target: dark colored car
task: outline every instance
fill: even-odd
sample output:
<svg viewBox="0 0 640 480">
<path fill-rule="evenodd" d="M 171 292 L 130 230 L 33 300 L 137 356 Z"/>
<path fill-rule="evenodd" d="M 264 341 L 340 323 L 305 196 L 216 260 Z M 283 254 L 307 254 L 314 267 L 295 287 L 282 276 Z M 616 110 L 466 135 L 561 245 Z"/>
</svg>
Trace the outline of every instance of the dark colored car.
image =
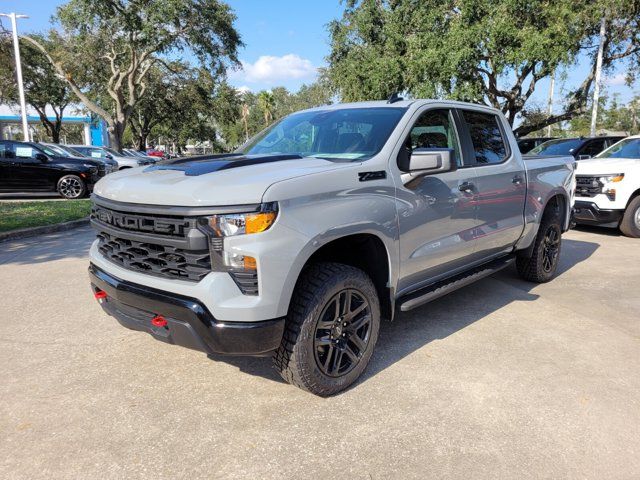
<svg viewBox="0 0 640 480">
<path fill-rule="evenodd" d="M 115 160 L 107 158 L 100 158 L 90 157 L 66 145 L 38 142 L 42 147 L 46 154 L 56 155 L 64 157 L 83 159 L 91 158 L 92 160 L 101 162 L 105 164 L 105 173 L 107 174 L 118 170 L 118 164 Z"/>
<path fill-rule="evenodd" d="M 571 155 L 577 160 L 591 158 L 625 137 L 619 136 L 600 136 L 598 137 L 585 137 L 567 138 L 550 140 L 541 144 L 530 151 L 529 154 L 542 155 Z"/>
<path fill-rule="evenodd" d="M 95 183 L 107 173 L 107 166 L 102 162 L 86 158 L 62 156 L 52 149 L 36 143 L 5 140 L 0 142 L 0 191 L 39 192 L 56 191 L 62 196 L 68 199 L 80 198 L 91 192 Z"/>
<path fill-rule="evenodd" d="M 522 154 L 525 154 L 529 152 L 534 148 L 538 146 L 547 141 L 555 139 L 555 137 L 529 137 L 527 138 L 523 138 L 518 140 L 517 142 L 519 149 Z"/>
</svg>

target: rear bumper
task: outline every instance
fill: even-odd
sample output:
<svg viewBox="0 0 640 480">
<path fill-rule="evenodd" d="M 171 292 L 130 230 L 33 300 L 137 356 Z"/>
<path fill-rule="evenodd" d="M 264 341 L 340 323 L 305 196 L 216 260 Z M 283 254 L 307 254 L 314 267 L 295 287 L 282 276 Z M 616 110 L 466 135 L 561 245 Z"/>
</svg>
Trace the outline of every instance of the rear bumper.
<svg viewBox="0 0 640 480">
<path fill-rule="evenodd" d="M 573 218 L 576 223 L 581 224 L 599 225 L 608 224 L 618 224 L 622 218 L 623 210 L 618 210 L 600 209 L 594 202 L 575 201 L 574 212 Z"/>
<path fill-rule="evenodd" d="M 254 322 L 227 322 L 215 319 L 203 304 L 195 299 L 147 287 L 118 279 L 91 263 L 89 269 L 91 286 L 94 293 L 100 290 L 106 292 L 107 298 L 100 301 L 105 312 L 115 318 L 121 324 L 129 329 L 147 332 L 160 341 L 202 351 L 208 354 L 214 353 L 236 355 L 261 355 L 279 348 L 284 330 L 284 318 Z M 154 326 L 150 320 L 159 314 L 167 320 L 167 325 L 162 327 Z"/>
</svg>

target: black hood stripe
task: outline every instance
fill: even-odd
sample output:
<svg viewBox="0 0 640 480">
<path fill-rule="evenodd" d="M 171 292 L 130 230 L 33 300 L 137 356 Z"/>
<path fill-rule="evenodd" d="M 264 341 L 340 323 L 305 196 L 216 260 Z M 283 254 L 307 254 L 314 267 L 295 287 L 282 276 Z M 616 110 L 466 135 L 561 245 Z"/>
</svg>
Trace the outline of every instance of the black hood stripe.
<svg viewBox="0 0 640 480">
<path fill-rule="evenodd" d="M 169 170 L 183 171 L 188 176 L 197 176 L 201 175 L 229 169 L 274 162 L 299 159 L 305 158 L 300 155 L 253 155 L 231 154 L 226 154 L 222 155 L 217 155 L 201 156 L 193 158 L 183 158 L 177 159 L 168 163 L 159 164 L 147 167 L 144 171 Z"/>
</svg>

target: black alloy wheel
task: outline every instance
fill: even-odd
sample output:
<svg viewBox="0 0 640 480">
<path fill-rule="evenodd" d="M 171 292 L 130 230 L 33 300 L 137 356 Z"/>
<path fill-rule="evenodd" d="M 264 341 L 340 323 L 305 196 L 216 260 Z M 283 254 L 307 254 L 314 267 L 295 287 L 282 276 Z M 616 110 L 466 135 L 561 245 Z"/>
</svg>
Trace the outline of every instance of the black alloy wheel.
<svg viewBox="0 0 640 480">
<path fill-rule="evenodd" d="M 349 373 L 358 363 L 365 352 L 371 336 L 371 311 L 368 302 L 362 293 L 354 289 L 346 289 L 341 291 L 328 302 L 320 316 L 316 327 L 314 343 L 315 358 L 318 367 L 326 376 L 337 377 Z"/>
<path fill-rule="evenodd" d="M 561 238 L 561 233 L 558 226 L 554 224 L 548 226 L 544 236 L 543 245 L 543 260 L 542 264 L 544 271 L 548 273 L 554 271 L 559 255 L 559 250 Z"/>
</svg>

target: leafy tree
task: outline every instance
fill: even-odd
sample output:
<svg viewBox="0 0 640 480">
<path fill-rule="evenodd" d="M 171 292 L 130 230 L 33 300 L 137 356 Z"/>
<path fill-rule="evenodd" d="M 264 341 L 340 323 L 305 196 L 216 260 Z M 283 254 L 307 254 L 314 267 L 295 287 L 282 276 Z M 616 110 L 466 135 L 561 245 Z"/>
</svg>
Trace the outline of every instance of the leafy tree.
<svg viewBox="0 0 640 480">
<path fill-rule="evenodd" d="M 21 41 L 21 60 L 26 103 L 32 107 L 37 113 L 48 137 L 55 143 L 60 142 L 60 135 L 63 127 L 62 120 L 65 110 L 74 98 L 65 82 L 57 78 L 51 65 L 43 54 L 31 45 Z M 19 101 L 17 84 L 15 74 L 15 65 L 12 41 L 9 37 L 0 39 L 0 88 L 2 101 L 11 104 L 17 105 Z M 38 35 L 38 42 L 44 45 L 51 45 L 52 40 Z M 53 112 L 53 119 L 48 116 L 49 112 Z"/>
<path fill-rule="evenodd" d="M 235 16 L 228 5 L 219 0 L 71 0 L 57 9 L 56 18 L 62 29 L 61 37 L 73 37 L 73 42 L 64 49 L 47 47 L 32 37 L 23 37 L 45 54 L 57 72 L 68 84 L 73 92 L 84 105 L 107 122 L 112 146 L 121 150 L 123 133 L 136 106 L 146 93 L 150 73 L 153 66 L 167 61 L 168 56 L 187 51 L 193 53 L 200 63 L 216 75 L 223 74 L 228 66 L 238 64 L 237 50 L 242 44 L 238 33 L 234 27 Z M 93 78 L 87 79 L 86 71 L 95 71 Z M 104 92 L 108 92 L 108 101 L 104 101 Z M 101 53 L 98 62 L 94 56 Z"/>
<path fill-rule="evenodd" d="M 331 52 L 328 58 L 328 77 L 344 100 L 384 99 L 394 92 L 404 92 L 417 97 L 449 98 L 489 104 L 502 110 L 511 124 L 522 114 L 539 81 L 561 66 L 573 64 L 580 53 L 592 58 L 592 65 L 580 86 L 570 93 L 564 111 L 554 115 L 539 115 L 535 123 L 530 122 L 515 130 L 522 135 L 550 124 L 569 119 L 584 112 L 595 74 L 595 56 L 600 20 L 604 14 L 610 25 L 603 62 L 605 71 L 624 58 L 631 63 L 630 75 L 636 73 L 640 51 L 640 1 L 636 0 L 468 0 L 348 0 L 342 18 L 330 23 Z"/>
</svg>

